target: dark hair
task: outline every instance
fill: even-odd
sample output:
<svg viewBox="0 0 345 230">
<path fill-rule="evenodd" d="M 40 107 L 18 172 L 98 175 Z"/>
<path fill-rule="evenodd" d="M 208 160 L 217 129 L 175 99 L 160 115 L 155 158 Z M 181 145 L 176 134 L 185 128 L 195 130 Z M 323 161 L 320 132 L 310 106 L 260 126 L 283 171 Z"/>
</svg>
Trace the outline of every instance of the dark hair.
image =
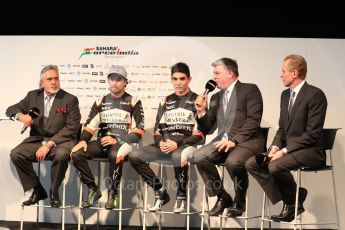
<svg viewBox="0 0 345 230">
<path fill-rule="evenodd" d="M 171 75 L 176 72 L 180 72 L 186 74 L 189 79 L 190 75 L 190 71 L 188 65 L 182 62 L 181 62 L 174 64 L 171 68 Z"/>
</svg>

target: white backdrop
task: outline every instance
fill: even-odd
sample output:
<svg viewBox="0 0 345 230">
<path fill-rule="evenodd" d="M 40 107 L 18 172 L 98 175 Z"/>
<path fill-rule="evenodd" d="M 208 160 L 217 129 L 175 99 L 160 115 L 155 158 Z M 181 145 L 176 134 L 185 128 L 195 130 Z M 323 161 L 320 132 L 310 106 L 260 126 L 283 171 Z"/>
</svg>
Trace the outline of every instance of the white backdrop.
<svg viewBox="0 0 345 230">
<path fill-rule="evenodd" d="M 345 128 L 345 122 L 342 118 L 345 111 L 345 82 L 343 74 L 345 70 L 345 40 L 329 39 L 245 38 L 189 37 L 126 37 L 104 36 L 1 36 L 0 41 L 0 74 L 1 78 L 0 91 L 2 117 L 6 108 L 22 99 L 28 91 L 38 87 L 39 75 L 42 65 L 57 64 L 63 73 L 61 85 L 64 89 L 79 96 L 83 122 L 85 119 L 89 108 L 97 96 L 107 92 L 107 84 L 99 81 L 104 79 L 108 67 L 115 64 L 125 65 L 130 73 L 128 91 L 143 100 L 145 115 L 145 127 L 148 131 L 145 136 L 145 144 L 152 141 L 151 135 L 157 106 L 161 96 L 171 94 L 171 85 L 169 81 L 170 65 L 182 61 L 189 65 L 192 77 L 191 89 L 200 94 L 204 91 L 204 85 L 212 75 L 211 63 L 220 57 L 229 57 L 238 60 L 241 81 L 255 83 L 260 87 L 264 101 L 264 110 L 262 126 L 270 127 L 268 145 L 272 141 L 278 122 L 280 93 L 284 88 L 281 82 L 280 73 L 283 58 L 289 54 L 296 53 L 303 55 L 307 60 L 308 64 L 307 82 L 323 89 L 328 99 L 328 108 L 325 127 L 332 128 L 338 127 Z M 20 216 L 20 205 L 23 192 L 17 174 L 9 157 L 9 151 L 29 133 L 20 135 L 21 123 L 8 121 L 1 121 L 0 166 L 2 170 L 0 181 L 3 189 L 0 190 L 1 203 L 0 220 L 18 220 Z M 330 173 L 304 175 L 303 182 L 309 190 L 304 218 L 308 221 L 333 218 L 335 210 L 331 190 Z M 345 183 L 341 178 L 345 171 L 344 149 L 345 145 L 344 130 L 340 130 L 337 135 L 334 150 L 335 170 L 340 216 L 345 216 L 345 203 L 339 201 L 345 190 Z M 260 214 L 262 192 L 255 181 L 251 179 L 249 211 L 252 214 Z M 77 203 L 77 176 L 71 165 L 68 172 L 68 202 L 73 204 Z M 163 216 L 164 226 L 184 226 L 184 216 L 171 217 Z M 134 212 L 124 213 L 125 224 L 140 225 L 139 213 Z M 55 211 L 46 211 L 41 214 L 41 221 L 59 222 L 59 214 Z M 193 191 L 192 209 L 201 210 L 201 187 Z M 104 210 L 101 214 L 102 223 L 113 224 L 119 220 Z M 129 165 L 125 165 L 125 180 L 139 179 L 136 174 Z M 34 209 L 26 208 L 24 219 L 28 221 L 35 221 Z M 49 166 L 44 171 L 44 186 L 48 190 L 50 185 Z M 71 209 L 66 221 L 75 224 L 77 209 Z M 225 226 L 230 227 L 242 226 L 242 221 L 227 220 Z M 192 168 L 192 180 L 202 184 L 196 169 Z M 193 226 L 200 226 L 200 217 L 196 214 L 191 221 Z M 92 224 L 95 220 L 95 213 L 90 212 L 87 221 Z M 250 227 L 259 227 L 259 220 L 250 221 Z M 125 197 L 125 204 L 132 204 L 134 197 Z M 168 170 L 169 181 L 173 181 L 173 170 Z M 276 205 L 271 212 L 280 212 L 281 205 Z M 155 224 L 155 219 L 149 215 L 149 224 Z M 102 46 L 107 52 L 103 53 L 95 49 Z M 166 208 L 171 210 L 175 199 L 172 200 Z M 212 220 L 212 226 L 217 226 L 218 217 Z M 86 48 L 90 48 L 90 54 L 82 54 Z M 175 192 L 172 188 L 169 192 L 172 198 Z M 227 189 L 232 194 L 231 183 Z M 345 226 L 343 218 L 340 223 Z M 107 192 L 104 190 L 104 200 Z M 149 195 L 153 196 L 151 189 Z"/>
</svg>

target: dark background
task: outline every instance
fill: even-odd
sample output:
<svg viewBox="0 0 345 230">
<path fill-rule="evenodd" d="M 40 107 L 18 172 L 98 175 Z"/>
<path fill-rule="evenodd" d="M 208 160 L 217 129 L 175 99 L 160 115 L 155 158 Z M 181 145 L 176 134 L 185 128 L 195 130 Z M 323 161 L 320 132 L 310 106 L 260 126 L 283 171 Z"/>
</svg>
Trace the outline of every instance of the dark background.
<svg viewBox="0 0 345 230">
<path fill-rule="evenodd" d="M 302 38 L 345 38 L 345 12 L 343 8 L 330 2 L 317 3 L 289 2 L 280 2 L 281 6 L 264 6 L 265 2 L 260 2 L 255 6 L 249 2 L 243 2 L 241 6 L 232 2 L 194 2 L 120 2 L 107 2 L 56 2 L 52 3 L 38 2 L 15 2 L 5 4 L 13 6 L 3 8 L 0 17 L 0 35 L 75 35 L 152 36 L 209 36 L 232 37 L 279 37 Z"/>
</svg>

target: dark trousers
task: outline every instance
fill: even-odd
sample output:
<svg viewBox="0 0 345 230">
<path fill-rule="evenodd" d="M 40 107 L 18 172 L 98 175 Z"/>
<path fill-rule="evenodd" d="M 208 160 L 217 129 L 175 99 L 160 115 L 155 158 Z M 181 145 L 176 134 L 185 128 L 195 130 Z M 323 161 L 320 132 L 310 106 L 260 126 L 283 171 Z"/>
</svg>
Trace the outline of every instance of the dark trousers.
<svg viewBox="0 0 345 230">
<path fill-rule="evenodd" d="M 245 161 L 255 154 L 247 148 L 245 148 L 238 146 L 232 150 L 228 152 L 218 152 L 214 146 L 212 141 L 210 144 L 204 146 L 195 152 L 195 159 L 197 159 L 195 162 L 197 166 L 199 172 L 205 184 L 207 192 L 209 196 L 214 196 L 219 194 L 224 191 L 224 187 L 217 169 L 215 165 L 224 163 L 224 166 L 227 170 L 233 182 L 235 191 L 235 196 L 234 200 L 236 203 L 243 204 L 245 201 L 246 194 L 248 186 L 248 174 L 245 168 Z"/>
<path fill-rule="evenodd" d="M 117 193 L 120 181 L 122 174 L 122 170 L 123 162 L 116 164 L 116 159 L 118 151 L 121 146 L 120 144 L 113 145 L 106 149 L 104 149 L 98 141 L 92 141 L 87 144 L 87 152 L 83 151 L 83 149 L 79 149 L 78 151 L 71 154 L 74 167 L 77 169 L 82 182 L 89 185 L 95 182 L 95 178 L 88 164 L 88 160 L 95 158 L 108 158 L 109 162 L 109 171 L 110 185 L 106 184 L 106 185 L 111 192 Z M 106 182 L 106 180 L 103 181 Z"/>
<path fill-rule="evenodd" d="M 167 154 L 161 151 L 159 147 L 153 144 L 141 148 L 129 154 L 129 159 L 132 166 L 143 178 L 146 183 L 150 186 L 156 191 L 162 188 L 162 184 L 159 178 L 155 174 L 149 166 L 147 162 L 169 163 L 174 165 L 175 178 L 177 182 L 177 196 L 186 196 L 186 190 L 188 182 L 188 165 L 182 168 L 180 167 L 181 159 L 181 151 L 184 149 L 181 147 L 177 148 L 174 152 Z"/>
<path fill-rule="evenodd" d="M 42 144 L 39 140 L 35 142 L 25 143 L 21 143 L 12 150 L 10 156 L 13 163 L 18 173 L 24 192 L 29 190 L 41 184 L 33 167 L 33 162 L 37 162 L 35 153 Z M 58 196 L 58 191 L 61 184 L 65 176 L 65 173 L 68 167 L 68 162 L 70 158 L 69 153 L 70 155 L 71 150 L 76 143 L 77 142 L 73 140 L 58 145 L 52 148 L 50 152 L 46 155 L 45 160 L 49 160 L 52 162 L 51 167 L 51 194 L 54 196 Z"/>
<path fill-rule="evenodd" d="M 251 175 L 256 179 L 263 189 L 270 200 L 274 204 L 282 200 L 287 204 L 295 204 L 295 195 L 297 186 L 293 176 L 290 171 L 300 168 L 302 166 L 315 167 L 319 167 L 324 164 L 324 160 L 319 160 L 300 162 L 296 160 L 296 154 L 302 154 L 308 149 L 303 149 L 294 152 L 271 162 L 265 167 L 258 165 L 255 160 L 255 157 L 250 158 L 246 163 L 246 168 Z"/>
</svg>

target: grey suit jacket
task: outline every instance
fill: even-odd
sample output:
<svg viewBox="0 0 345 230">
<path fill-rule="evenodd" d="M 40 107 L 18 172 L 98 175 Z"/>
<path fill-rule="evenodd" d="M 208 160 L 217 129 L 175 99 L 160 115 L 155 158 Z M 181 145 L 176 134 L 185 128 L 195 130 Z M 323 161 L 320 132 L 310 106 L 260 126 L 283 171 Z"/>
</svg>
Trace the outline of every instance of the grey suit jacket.
<svg viewBox="0 0 345 230">
<path fill-rule="evenodd" d="M 210 100 L 209 108 L 204 116 L 197 120 L 204 132 L 208 134 L 213 133 L 216 128 L 218 128 L 218 136 L 214 139 L 216 140 L 220 139 L 226 131 L 229 138 L 233 138 L 238 142 L 238 146 L 247 147 L 255 153 L 264 151 L 265 140 L 263 135 L 260 131 L 260 126 L 263 110 L 263 102 L 260 90 L 255 84 L 242 83 L 238 80 L 235 86 L 229 100 L 226 113 L 224 115 L 223 106 L 223 97 L 224 91 L 221 91 L 213 95 Z"/>
<path fill-rule="evenodd" d="M 298 94 L 292 109 L 290 117 L 288 115 L 288 108 L 290 93 L 289 89 L 282 91 L 281 97 L 279 127 L 272 144 L 280 148 L 280 149 L 286 147 L 289 154 L 294 154 L 297 161 L 308 164 L 314 161 L 325 161 L 325 155 L 323 148 L 322 131 L 325 119 L 327 107 L 327 100 L 323 91 L 318 88 L 308 84 L 305 82 Z"/>
<path fill-rule="evenodd" d="M 22 113 L 26 114 L 34 107 L 38 108 L 40 112 L 37 118 L 33 120 L 30 131 L 30 136 L 26 138 L 23 142 L 29 142 L 47 140 L 51 140 L 58 144 L 75 139 L 76 139 L 79 130 L 81 117 L 78 98 L 61 89 L 57 93 L 53 102 L 47 122 L 44 125 L 44 91 L 41 89 L 29 91 L 25 98 L 18 103 L 11 106 L 6 110 L 6 115 L 10 117 L 18 113 Z"/>
</svg>

